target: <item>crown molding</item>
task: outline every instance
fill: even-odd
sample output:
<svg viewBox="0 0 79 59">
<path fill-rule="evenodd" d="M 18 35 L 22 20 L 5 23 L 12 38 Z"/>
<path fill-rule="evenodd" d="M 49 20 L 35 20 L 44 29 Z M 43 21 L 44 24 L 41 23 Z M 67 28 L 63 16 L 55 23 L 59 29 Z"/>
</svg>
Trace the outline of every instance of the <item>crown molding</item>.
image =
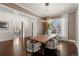
<svg viewBox="0 0 79 59">
<path fill-rule="evenodd" d="M 18 3 L 14 3 L 17 5 L 33 13 L 39 16 L 40 16 L 38 13 L 22 5 Z"/>
</svg>

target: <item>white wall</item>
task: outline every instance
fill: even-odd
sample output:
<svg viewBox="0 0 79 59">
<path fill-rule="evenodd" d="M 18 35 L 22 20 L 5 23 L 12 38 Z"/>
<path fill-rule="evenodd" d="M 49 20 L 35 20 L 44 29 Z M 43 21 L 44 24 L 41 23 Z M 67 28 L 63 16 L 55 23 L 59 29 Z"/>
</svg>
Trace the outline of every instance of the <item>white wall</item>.
<svg viewBox="0 0 79 59">
<path fill-rule="evenodd" d="M 38 20 L 37 21 L 37 35 L 39 35 L 43 34 L 43 27 L 41 19 L 40 19 Z"/>
<path fill-rule="evenodd" d="M 13 30 L 12 28 L 10 28 L 11 27 L 13 27 L 12 23 L 13 22 L 8 20 L 11 20 L 7 18 L 11 15 L 10 14 L 8 15 L 4 13 L 1 13 L 0 11 L 0 21 L 4 21 L 9 23 L 10 24 L 9 27 L 9 29 L 7 30 L 0 30 L 0 41 L 4 41 L 6 38 L 6 40 L 12 37 L 13 33 L 12 34 Z"/>
<path fill-rule="evenodd" d="M 0 21 L 3 21 L 8 22 L 9 26 L 9 29 L 7 30 L 0 30 L 0 42 L 3 41 L 4 41 L 8 40 L 13 39 L 14 35 L 14 26 L 18 25 L 22 25 L 21 24 L 22 21 L 24 24 L 24 37 L 31 36 L 32 34 L 32 20 L 35 19 L 21 14 L 17 12 L 14 12 L 2 7 L 0 7 Z M 36 32 L 37 32 L 37 30 L 33 31 Z M 36 29 L 38 28 L 33 28 Z"/>
<path fill-rule="evenodd" d="M 76 38 L 78 51 L 78 56 L 79 54 L 79 46 L 78 48 L 79 44 L 79 3 L 78 6 L 76 16 Z"/>
<path fill-rule="evenodd" d="M 36 36 L 42 34 L 43 29 L 42 28 L 42 21 L 41 23 L 40 19 L 35 18 L 24 15 L 20 13 L 15 10 L 11 10 L 3 7 L 1 5 L 0 8 L 0 21 L 3 21 L 8 22 L 9 26 L 9 29 L 7 30 L 0 30 L 0 42 L 3 41 L 10 40 L 14 38 L 14 27 L 17 26 L 21 25 L 21 22 L 23 22 L 23 27 L 24 25 L 23 29 L 24 31 L 23 36 L 25 37 L 32 36 L 32 21 L 33 23 L 33 36 Z"/>
</svg>

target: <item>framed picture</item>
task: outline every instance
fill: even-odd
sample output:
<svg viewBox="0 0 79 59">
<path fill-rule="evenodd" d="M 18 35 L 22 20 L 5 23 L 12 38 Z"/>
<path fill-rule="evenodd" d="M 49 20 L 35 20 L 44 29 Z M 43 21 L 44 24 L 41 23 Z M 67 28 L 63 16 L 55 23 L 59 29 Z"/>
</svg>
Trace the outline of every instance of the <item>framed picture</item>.
<svg viewBox="0 0 79 59">
<path fill-rule="evenodd" d="M 0 21 L 0 29 L 3 30 L 10 28 L 9 27 L 9 26 L 8 22 Z"/>
</svg>

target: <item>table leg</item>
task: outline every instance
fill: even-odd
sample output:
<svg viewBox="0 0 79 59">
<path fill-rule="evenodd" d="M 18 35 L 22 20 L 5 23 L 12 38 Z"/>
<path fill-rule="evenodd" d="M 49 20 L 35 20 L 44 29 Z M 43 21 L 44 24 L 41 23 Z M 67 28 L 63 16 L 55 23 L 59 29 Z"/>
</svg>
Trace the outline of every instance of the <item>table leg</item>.
<svg viewBox="0 0 79 59">
<path fill-rule="evenodd" d="M 42 54 L 44 57 L 45 53 L 45 44 L 42 43 L 42 49 L 43 47 Z"/>
</svg>

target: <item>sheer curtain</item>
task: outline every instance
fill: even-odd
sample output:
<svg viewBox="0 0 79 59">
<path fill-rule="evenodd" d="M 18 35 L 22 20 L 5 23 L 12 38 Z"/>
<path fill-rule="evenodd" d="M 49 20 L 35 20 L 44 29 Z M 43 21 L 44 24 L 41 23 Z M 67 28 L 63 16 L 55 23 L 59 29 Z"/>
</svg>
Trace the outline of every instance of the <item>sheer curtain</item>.
<svg viewBox="0 0 79 59">
<path fill-rule="evenodd" d="M 59 19 L 61 20 L 61 28 L 62 29 L 61 33 L 61 37 L 65 39 L 68 39 L 68 23 L 66 18 L 64 17 Z"/>
</svg>

